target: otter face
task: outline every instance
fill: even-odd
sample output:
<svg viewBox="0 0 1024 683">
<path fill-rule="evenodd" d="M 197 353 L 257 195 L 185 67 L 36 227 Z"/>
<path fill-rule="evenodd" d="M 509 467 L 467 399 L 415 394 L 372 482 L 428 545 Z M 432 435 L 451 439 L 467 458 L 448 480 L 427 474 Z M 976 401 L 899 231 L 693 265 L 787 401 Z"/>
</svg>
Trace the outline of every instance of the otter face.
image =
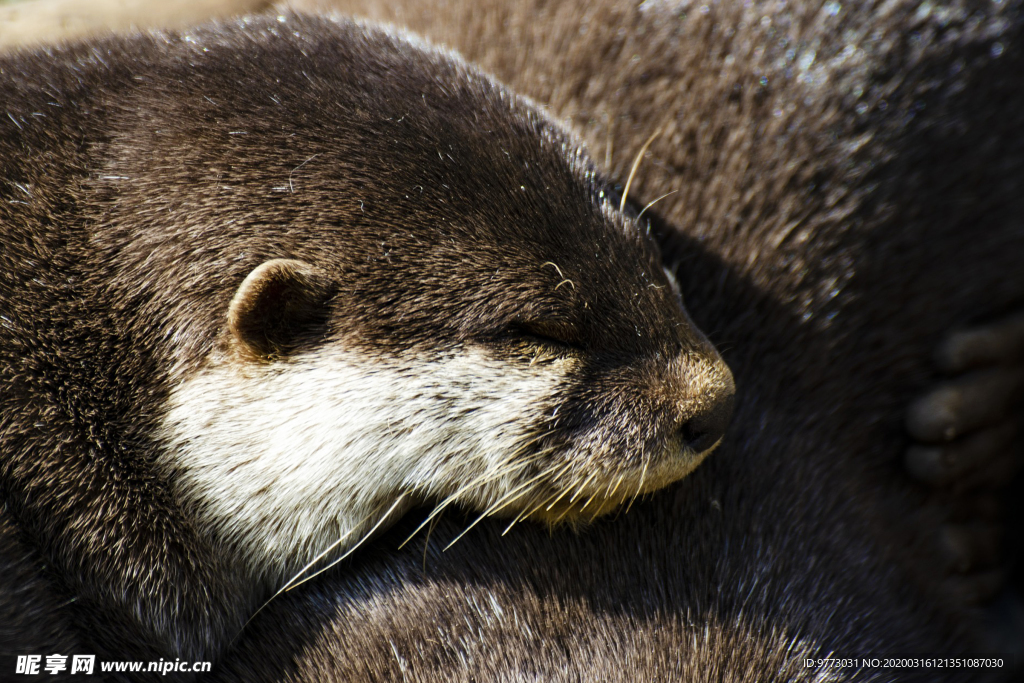
<svg viewBox="0 0 1024 683">
<path fill-rule="evenodd" d="M 435 250 L 451 251 L 442 241 L 422 252 L 397 243 L 391 253 L 425 261 L 358 274 L 293 259 L 272 259 L 254 268 L 239 286 L 228 307 L 221 342 L 206 367 L 176 387 L 164 425 L 165 453 L 187 498 L 220 539 L 237 546 L 268 577 L 282 576 L 328 549 L 346 549 L 415 503 L 456 504 L 483 514 L 556 523 L 592 519 L 685 476 L 718 445 L 729 420 L 734 386 L 728 367 L 685 314 L 677 285 L 629 220 L 613 214 L 583 254 L 549 249 L 511 233 L 505 243 L 453 251 L 449 264 Z M 433 281 L 407 272 L 434 268 Z"/>
<path fill-rule="evenodd" d="M 272 87 L 275 101 L 259 127 L 231 119 L 214 97 L 191 96 L 189 106 L 224 128 L 181 131 L 195 151 L 180 164 L 197 169 L 188 186 L 190 214 L 178 214 L 173 196 L 161 212 L 144 196 L 149 215 L 179 217 L 195 228 L 170 225 L 162 242 L 117 249 L 117 259 L 135 258 L 138 270 L 157 259 L 182 265 L 161 291 L 212 292 L 196 300 L 210 315 L 182 317 L 167 335 L 206 350 L 191 370 L 173 375 L 161 433 L 161 459 L 183 502 L 220 542 L 233 545 L 253 573 L 276 581 L 329 549 L 344 550 L 415 503 L 456 504 L 478 513 L 554 523 L 591 519 L 685 476 L 717 445 L 729 421 L 734 387 L 729 370 L 683 309 L 678 288 L 642 226 L 621 211 L 577 143 L 536 110 L 457 62 L 380 35 L 370 82 L 342 83 L 346 70 L 304 64 L 303 79 L 279 78 Z M 309 115 L 308 92 L 290 83 L 316 83 L 325 113 Z M 179 146 L 122 159 L 174 158 Z M 135 178 L 146 170 L 119 167 L 109 172 Z M 188 263 L 198 255 L 212 260 L 205 269 Z M 397 70 L 407 75 L 401 82 L 378 75 Z"/>
</svg>

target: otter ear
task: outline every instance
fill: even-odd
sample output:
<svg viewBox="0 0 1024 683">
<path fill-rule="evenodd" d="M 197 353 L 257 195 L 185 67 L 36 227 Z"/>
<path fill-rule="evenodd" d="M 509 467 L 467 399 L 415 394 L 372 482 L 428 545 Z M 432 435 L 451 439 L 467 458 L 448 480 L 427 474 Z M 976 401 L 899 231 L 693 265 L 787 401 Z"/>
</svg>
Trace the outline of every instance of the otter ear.
<svg viewBox="0 0 1024 683">
<path fill-rule="evenodd" d="M 230 302 L 227 319 L 229 330 L 237 348 L 244 354 L 262 359 L 271 359 L 287 355 L 305 343 L 311 343 L 324 333 L 328 316 L 328 300 L 332 292 L 331 282 L 323 271 L 302 261 L 287 259 L 274 259 L 261 264 L 246 277 Z"/>
</svg>

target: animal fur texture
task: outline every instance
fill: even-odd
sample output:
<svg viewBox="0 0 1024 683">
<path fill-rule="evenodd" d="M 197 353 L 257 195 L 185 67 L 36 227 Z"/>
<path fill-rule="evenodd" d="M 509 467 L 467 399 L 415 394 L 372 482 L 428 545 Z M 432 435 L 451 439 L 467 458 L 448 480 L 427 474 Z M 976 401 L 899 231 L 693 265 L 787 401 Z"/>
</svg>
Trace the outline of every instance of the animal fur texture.
<svg viewBox="0 0 1024 683">
<path fill-rule="evenodd" d="M 800 667 L 803 652 L 977 652 L 985 638 L 982 614 L 965 605 L 927 533 L 942 521 L 942 510 L 924 506 L 925 493 L 900 476 L 904 406 L 936 377 L 929 357 L 946 328 L 986 321 L 1020 303 L 1023 289 L 1018 266 L 1024 246 L 1021 206 L 1021 10 L 1018 3 L 607 3 L 331 3 L 331 7 L 407 26 L 459 51 L 576 124 L 598 159 L 623 179 L 645 139 L 660 130 L 633 191 L 641 205 L 671 191 L 655 208 L 677 232 L 679 276 L 690 311 L 723 349 L 740 387 L 738 410 L 725 445 L 689 478 L 667 493 L 579 536 L 549 536 L 528 527 L 506 536 L 487 522 L 443 554 L 438 551 L 466 522 L 440 523 L 429 545 L 393 554 L 402 530 L 359 564 L 358 570 L 283 601 L 251 634 L 256 644 L 286 632 L 313 652 L 270 670 L 246 665 L 257 647 L 245 647 L 231 666 L 234 677 L 358 680 L 815 680 L 829 677 Z M 835 678 L 869 680 L 980 680 L 1006 672 L 848 671 Z"/>
<path fill-rule="evenodd" d="M 219 659 L 263 602 L 359 545 L 415 503 L 450 505 L 512 520 L 587 522 L 688 474 L 720 441 L 731 412 L 733 381 L 719 355 L 688 319 L 675 278 L 665 271 L 652 237 L 567 132 L 539 111 L 457 58 L 401 34 L 347 21 L 282 16 L 11 56 L 0 64 L 7 119 L 0 127 L 0 153 L 5 161 L 3 225 L 0 447 L 3 501 L 22 534 L 13 560 L 44 565 L 83 641 L 104 657 Z"/>
<path fill-rule="evenodd" d="M 630 194 L 642 205 L 672 191 L 651 210 L 663 217 L 663 251 L 674 266 L 690 312 L 723 350 L 741 388 L 731 432 L 716 454 L 682 482 L 576 534 L 521 523 L 502 536 L 506 523 L 484 520 L 449 550 L 440 551 L 474 519 L 447 515 L 416 543 L 397 549 L 420 520 L 405 521 L 333 573 L 279 597 L 262 612 L 218 664 L 215 680 L 610 680 L 999 680 L 1006 671 L 866 671 L 829 674 L 802 667 L 803 657 L 836 654 L 967 653 L 988 648 L 983 614 L 964 605 L 927 534 L 943 520 L 897 467 L 907 443 L 902 424 L 905 406 L 935 379 L 930 351 L 950 327 L 991 320 L 1024 299 L 1018 264 L 1024 249 L 1021 197 L 1021 11 L 1019 3 L 645 3 L 571 2 L 490 4 L 447 2 L 334 6 L 405 25 L 459 51 L 576 126 L 606 170 L 623 179 L 645 140 L 659 130 Z"/>
</svg>

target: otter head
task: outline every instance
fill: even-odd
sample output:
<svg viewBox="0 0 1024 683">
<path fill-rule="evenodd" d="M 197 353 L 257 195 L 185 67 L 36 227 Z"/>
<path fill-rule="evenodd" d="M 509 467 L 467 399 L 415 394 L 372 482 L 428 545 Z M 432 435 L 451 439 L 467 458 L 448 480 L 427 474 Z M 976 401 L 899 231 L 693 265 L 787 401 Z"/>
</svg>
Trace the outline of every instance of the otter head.
<svg viewBox="0 0 1024 683">
<path fill-rule="evenodd" d="M 218 181 L 235 189 L 238 211 L 221 201 L 215 210 L 233 220 L 216 238 L 223 285 L 215 295 L 205 360 L 175 381 L 163 425 L 164 459 L 183 498 L 218 539 L 238 549 L 250 569 L 278 581 L 329 549 L 346 549 L 414 503 L 455 504 L 477 513 L 555 522 L 591 519 L 687 475 L 718 444 L 729 421 L 734 390 L 732 376 L 717 352 L 687 316 L 674 276 L 665 270 L 645 227 L 623 212 L 576 141 L 527 103 L 449 57 L 414 49 L 390 37 L 374 36 L 381 46 L 372 58 L 389 62 L 353 86 L 330 85 L 346 75 L 320 73 L 324 114 L 308 116 L 304 91 L 277 86 L 266 137 L 296 127 L 299 150 L 268 156 L 264 140 L 259 169 L 240 179 Z M 244 175 L 247 145 L 261 143 L 251 126 L 217 160 L 218 168 Z M 270 200 L 246 198 L 267 190 L 253 176 L 285 189 Z M 255 200 L 269 208 L 264 216 L 247 209 Z"/>
</svg>

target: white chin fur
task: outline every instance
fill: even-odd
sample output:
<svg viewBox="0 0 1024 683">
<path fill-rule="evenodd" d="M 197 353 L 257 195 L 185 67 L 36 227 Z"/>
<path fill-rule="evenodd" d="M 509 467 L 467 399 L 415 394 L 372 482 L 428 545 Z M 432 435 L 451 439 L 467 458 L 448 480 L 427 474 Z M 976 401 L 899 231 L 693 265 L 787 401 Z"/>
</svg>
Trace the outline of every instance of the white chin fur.
<svg viewBox="0 0 1024 683">
<path fill-rule="evenodd" d="M 442 358 L 373 359 L 355 353 L 326 349 L 308 355 L 263 365 L 224 358 L 184 381 L 172 391 L 162 430 L 162 465 L 171 470 L 178 491 L 218 541 L 233 544 L 252 573 L 276 581 L 294 571 L 348 532 L 338 551 L 357 543 L 400 495 L 438 497 L 454 494 L 461 486 L 505 466 L 536 434 L 531 427 L 544 424 L 544 413 L 568 368 L 565 361 L 521 367 L 489 358 L 482 350 L 461 351 Z M 460 495 L 462 502 L 483 506 L 514 486 L 515 478 L 503 477 Z"/>
</svg>

